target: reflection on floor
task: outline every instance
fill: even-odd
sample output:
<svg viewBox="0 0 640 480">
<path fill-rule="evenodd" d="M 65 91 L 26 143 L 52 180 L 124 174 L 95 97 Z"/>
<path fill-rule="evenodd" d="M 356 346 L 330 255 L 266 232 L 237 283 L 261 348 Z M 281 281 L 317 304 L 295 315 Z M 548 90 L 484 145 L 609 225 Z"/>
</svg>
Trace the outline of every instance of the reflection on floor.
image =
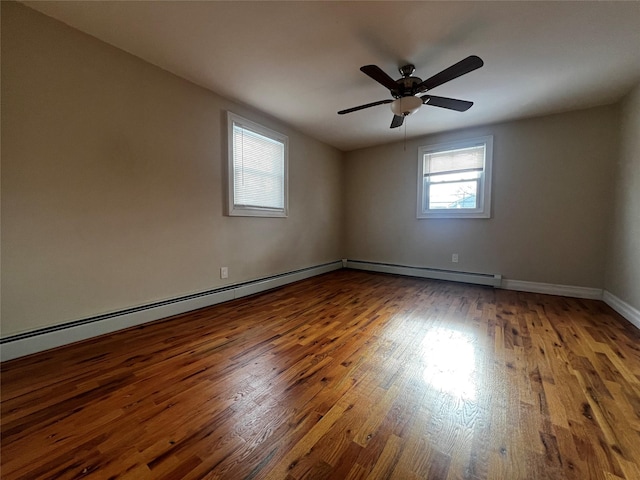
<svg viewBox="0 0 640 480">
<path fill-rule="evenodd" d="M 341 270 L 264 293 L 2 365 L 2 479 L 119 478 L 165 480 L 210 478 L 296 480 L 308 479 L 497 480 L 640 479 L 640 332 L 603 303 L 396 276 Z"/>
<path fill-rule="evenodd" d="M 437 327 L 427 331 L 422 342 L 421 354 L 424 365 L 423 378 L 428 384 L 441 391 L 463 399 L 476 400 L 476 377 L 477 373 L 474 342 L 471 334 L 441 327 Z"/>
</svg>

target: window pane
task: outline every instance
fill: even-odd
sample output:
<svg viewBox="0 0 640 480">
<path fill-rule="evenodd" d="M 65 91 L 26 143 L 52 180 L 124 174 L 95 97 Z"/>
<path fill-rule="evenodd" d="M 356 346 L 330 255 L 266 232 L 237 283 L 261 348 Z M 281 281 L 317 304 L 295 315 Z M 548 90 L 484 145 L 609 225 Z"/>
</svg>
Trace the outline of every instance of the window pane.
<svg viewBox="0 0 640 480">
<path fill-rule="evenodd" d="M 493 139 L 492 135 L 418 147 L 418 171 L 420 176 L 418 184 L 417 218 L 491 218 L 491 190 Z"/>
<path fill-rule="evenodd" d="M 263 136 L 238 124 L 233 125 L 233 157 L 234 191 L 235 205 L 279 209 L 284 209 L 284 144 L 277 140 Z"/>
<path fill-rule="evenodd" d="M 478 208 L 477 198 L 478 188 L 478 181 L 463 181 L 459 182 L 436 184 L 426 184 L 424 188 L 428 188 L 429 196 L 428 195 L 429 209 L 457 209 L 462 208 L 473 209 Z"/>
</svg>

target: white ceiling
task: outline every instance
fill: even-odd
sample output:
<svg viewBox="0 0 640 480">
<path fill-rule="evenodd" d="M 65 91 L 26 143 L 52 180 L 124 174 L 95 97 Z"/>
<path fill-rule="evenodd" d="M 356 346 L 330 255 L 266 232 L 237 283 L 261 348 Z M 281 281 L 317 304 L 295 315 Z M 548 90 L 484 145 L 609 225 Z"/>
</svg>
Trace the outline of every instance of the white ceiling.
<svg viewBox="0 0 640 480">
<path fill-rule="evenodd" d="M 375 2 L 235 2 L 25 1 L 27 5 L 217 93 L 263 111 L 320 140 L 345 151 L 429 133 L 511 119 L 614 103 L 640 81 L 640 2 L 403 2 L 397 1 Z M 336 111 L 390 97 L 387 90 L 358 70 L 363 65 L 376 64 L 394 78 L 400 78 L 396 68 L 408 62 L 417 65 L 415 75 L 424 79 L 474 53 L 485 61 L 484 67 L 430 91 L 435 95 L 472 100 L 475 106 L 463 113 L 425 106 L 405 121 L 406 127 L 390 130 L 392 114 L 387 104 L 341 116 Z"/>
</svg>

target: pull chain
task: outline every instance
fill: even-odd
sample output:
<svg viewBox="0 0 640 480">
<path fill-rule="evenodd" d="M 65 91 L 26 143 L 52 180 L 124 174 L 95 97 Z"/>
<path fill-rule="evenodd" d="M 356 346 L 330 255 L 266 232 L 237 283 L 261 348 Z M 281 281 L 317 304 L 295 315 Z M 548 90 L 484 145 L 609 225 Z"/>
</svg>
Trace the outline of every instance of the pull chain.
<svg viewBox="0 0 640 480">
<path fill-rule="evenodd" d="M 406 143 L 407 125 L 406 118 L 405 116 L 404 129 L 404 143 L 403 148 L 405 152 L 406 150 Z"/>
</svg>

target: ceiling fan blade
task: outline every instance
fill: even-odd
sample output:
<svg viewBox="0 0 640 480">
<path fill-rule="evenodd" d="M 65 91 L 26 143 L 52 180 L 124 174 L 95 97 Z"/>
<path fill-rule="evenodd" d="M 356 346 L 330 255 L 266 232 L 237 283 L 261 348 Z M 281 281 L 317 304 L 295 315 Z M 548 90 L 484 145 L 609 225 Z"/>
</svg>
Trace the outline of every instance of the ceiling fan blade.
<svg viewBox="0 0 640 480">
<path fill-rule="evenodd" d="M 338 114 L 341 115 L 368 108 L 371 107 L 383 104 L 387 104 L 392 102 L 394 100 L 388 99 L 384 99 L 386 100 L 382 100 L 363 105 L 343 110 L 339 111 Z"/>
<path fill-rule="evenodd" d="M 458 111 L 463 112 L 469 109 L 473 104 L 473 102 L 450 98 L 429 95 L 425 95 L 420 97 L 423 101 L 424 104 Z"/>
<path fill-rule="evenodd" d="M 371 78 L 384 86 L 390 90 L 397 90 L 398 86 L 395 80 L 392 79 L 392 78 L 376 65 L 367 65 L 360 68 L 360 70 Z"/>
<path fill-rule="evenodd" d="M 390 128 L 395 128 L 400 127 L 403 123 L 404 117 L 402 116 L 394 115 Z"/>
<path fill-rule="evenodd" d="M 483 66 L 484 62 L 478 56 L 472 55 L 451 66 L 435 75 L 425 80 L 416 86 L 416 91 L 419 92 L 427 91 Z"/>
</svg>

